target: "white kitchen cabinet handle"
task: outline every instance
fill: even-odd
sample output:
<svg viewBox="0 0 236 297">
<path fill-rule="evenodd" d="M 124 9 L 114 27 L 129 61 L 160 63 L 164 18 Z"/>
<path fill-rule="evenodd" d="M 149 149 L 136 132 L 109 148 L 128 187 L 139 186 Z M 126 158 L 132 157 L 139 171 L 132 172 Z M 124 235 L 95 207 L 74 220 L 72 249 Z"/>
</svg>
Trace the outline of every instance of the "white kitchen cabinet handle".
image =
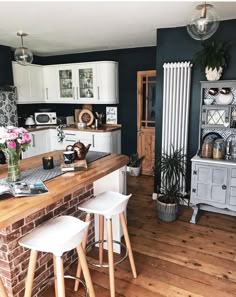
<svg viewBox="0 0 236 297">
<path fill-rule="evenodd" d="M 46 88 L 46 98 L 48 101 L 48 88 Z"/>
<path fill-rule="evenodd" d="M 35 135 L 33 134 L 31 134 L 32 140 L 32 147 L 35 147 Z"/>
<path fill-rule="evenodd" d="M 73 99 L 75 99 L 75 88 L 73 86 L 72 91 L 73 89 Z"/>
<path fill-rule="evenodd" d="M 75 143 L 77 141 L 74 139 L 65 139 L 66 142 L 71 142 Z"/>
<path fill-rule="evenodd" d="M 78 87 L 76 87 L 77 99 L 78 100 L 79 99 L 78 94 Z"/>
<path fill-rule="evenodd" d="M 97 87 L 98 91 L 98 100 L 100 100 L 100 90 L 99 86 Z"/>
<path fill-rule="evenodd" d="M 92 135 L 92 146 L 95 147 L 95 142 L 94 135 Z"/>
<path fill-rule="evenodd" d="M 122 194 L 126 195 L 127 194 L 126 187 L 127 179 L 127 175 L 126 171 L 122 170 L 123 182 L 123 189 Z"/>
<path fill-rule="evenodd" d="M 76 134 L 74 133 L 65 133 L 66 137 L 68 135 L 72 136 L 76 136 Z"/>
</svg>

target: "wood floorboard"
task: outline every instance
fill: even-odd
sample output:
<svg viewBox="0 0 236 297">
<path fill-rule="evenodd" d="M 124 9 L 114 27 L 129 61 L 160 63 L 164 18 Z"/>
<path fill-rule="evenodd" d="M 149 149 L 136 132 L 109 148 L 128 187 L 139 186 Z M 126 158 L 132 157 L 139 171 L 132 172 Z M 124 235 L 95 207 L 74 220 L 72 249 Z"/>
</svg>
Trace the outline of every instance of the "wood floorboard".
<svg viewBox="0 0 236 297">
<path fill-rule="evenodd" d="M 168 223 L 158 220 L 156 210 L 156 201 L 152 201 L 153 185 L 153 177 L 142 176 L 140 177 L 128 177 L 128 193 L 133 193 L 128 205 L 127 213 L 128 227 L 136 264 L 138 279 L 133 279 L 128 260 L 115 267 L 116 297 L 216 297 L 236 297 L 236 217 L 208 212 L 202 212 L 197 225 L 189 223 L 193 210 L 189 207 L 182 207 L 177 222 Z M 110 297 L 108 270 L 90 266 L 91 274 L 95 289 L 96 297 Z M 66 282 L 67 297 L 75 297 L 79 295 L 73 291 L 73 282 Z M 42 297 L 54 297 L 54 290 L 52 286 Z M 74 264 L 69 272 L 73 274 L 75 270 Z"/>
</svg>

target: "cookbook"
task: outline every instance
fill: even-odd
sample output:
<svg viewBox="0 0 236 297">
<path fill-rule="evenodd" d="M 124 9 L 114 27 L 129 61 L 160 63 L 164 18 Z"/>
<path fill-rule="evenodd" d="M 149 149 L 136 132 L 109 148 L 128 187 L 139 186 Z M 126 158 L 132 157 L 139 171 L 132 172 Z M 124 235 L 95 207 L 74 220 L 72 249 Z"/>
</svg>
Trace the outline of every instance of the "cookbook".
<svg viewBox="0 0 236 297">
<path fill-rule="evenodd" d="M 0 198 L 3 196 L 11 196 L 13 195 L 14 197 L 31 196 L 39 194 L 48 192 L 47 188 L 43 182 L 39 180 L 36 181 L 28 182 L 21 181 L 12 183 L 9 183 L 5 181 L 0 182 Z"/>
</svg>

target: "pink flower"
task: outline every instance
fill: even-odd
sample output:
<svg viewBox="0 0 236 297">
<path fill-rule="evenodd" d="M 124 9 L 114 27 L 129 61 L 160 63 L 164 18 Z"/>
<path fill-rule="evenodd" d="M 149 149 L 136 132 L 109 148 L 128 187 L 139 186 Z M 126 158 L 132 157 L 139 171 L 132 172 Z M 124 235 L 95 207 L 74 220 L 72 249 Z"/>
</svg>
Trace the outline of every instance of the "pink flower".
<svg viewBox="0 0 236 297">
<path fill-rule="evenodd" d="M 29 134 L 27 133 L 23 133 L 22 136 L 22 142 L 20 143 L 30 143 L 31 142 L 31 138 Z"/>
<path fill-rule="evenodd" d="M 8 141 L 7 143 L 7 147 L 11 149 L 12 149 L 16 148 L 16 142 L 11 140 L 12 141 Z"/>
</svg>

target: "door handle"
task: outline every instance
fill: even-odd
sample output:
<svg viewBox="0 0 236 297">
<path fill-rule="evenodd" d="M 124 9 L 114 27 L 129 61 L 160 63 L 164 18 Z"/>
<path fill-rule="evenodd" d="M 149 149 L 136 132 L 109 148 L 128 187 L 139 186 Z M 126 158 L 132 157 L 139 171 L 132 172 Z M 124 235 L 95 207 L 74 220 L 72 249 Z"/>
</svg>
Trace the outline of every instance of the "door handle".
<svg viewBox="0 0 236 297">
<path fill-rule="evenodd" d="M 46 88 L 46 98 L 48 101 L 48 88 Z"/>
<path fill-rule="evenodd" d="M 227 186 L 226 185 L 222 185 L 222 189 L 225 190 L 226 190 Z"/>
</svg>

